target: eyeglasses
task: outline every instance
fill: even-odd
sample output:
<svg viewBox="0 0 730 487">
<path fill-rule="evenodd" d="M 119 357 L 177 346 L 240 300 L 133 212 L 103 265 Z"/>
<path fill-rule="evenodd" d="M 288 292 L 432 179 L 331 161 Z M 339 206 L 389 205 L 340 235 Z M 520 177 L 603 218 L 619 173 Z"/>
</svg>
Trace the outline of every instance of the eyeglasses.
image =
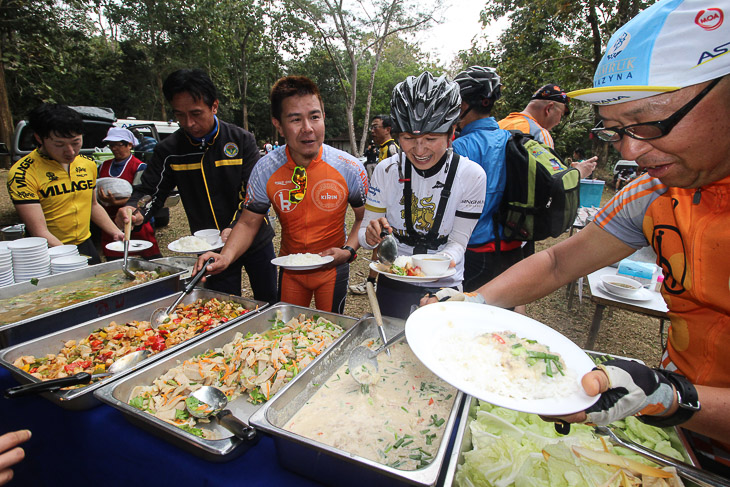
<svg viewBox="0 0 730 487">
<path fill-rule="evenodd" d="M 717 85 L 722 78 L 717 78 L 686 104 L 669 117 L 663 120 L 640 123 L 630 125 L 623 127 L 614 127 L 604 128 L 602 120 L 596 127 L 591 130 L 600 140 L 608 142 L 618 142 L 625 135 L 638 140 L 653 140 L 667 135 L 681 120 L 685 116 Z"/>
<path fill-rule="evenodd" d="M 379 129 L 384 127 L 381 125 L 374 125 L 374 124 L 369 127 L 372 129 Z"/>
<path fill-rule="evenodd" d="M 296 204 L 302 201 L 306 193 L 307 179 L 306 169 L 302 166 L 295 166 L 291 179 L 291 180 L 297 187 L 294 189 L 289 190 L 289 201 Z"/>
</svg>

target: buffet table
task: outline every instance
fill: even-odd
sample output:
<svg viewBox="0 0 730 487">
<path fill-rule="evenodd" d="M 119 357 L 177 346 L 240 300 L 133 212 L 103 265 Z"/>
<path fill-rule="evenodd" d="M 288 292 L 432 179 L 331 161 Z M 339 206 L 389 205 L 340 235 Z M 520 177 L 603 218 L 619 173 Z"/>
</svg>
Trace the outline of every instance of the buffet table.
<svg viewBox="0 0 730 487">
<path fill-rule="evenodd" d="M 41 397 L 24 397 L 10 400 L 0 396 L 0 429 L 1 433 L 21 429 L 30 429 L 33 435 L 30 441 L 23 445 L 27 458 L 13 468 L 15 476 L 10 486 L 54 487 L 66 484 L 66 478 L 75 485 L 131 486 L 164 485 L 226 486 L 235 485 L 260 486 L 315 486 L 319 484 L 285 470 L 279 466 L 272 439 L 265 436 L 255 446 L 238 458 L 226 463 L 211 463 L 179 449 L 127 422 L 121 413 L 106 405 L 83 411 L 71 411 L 63 409 Z M 17 384 L 8 371 L 3 368 L 0 372 L 0 389 L 4 390 Z"/>
</svg>

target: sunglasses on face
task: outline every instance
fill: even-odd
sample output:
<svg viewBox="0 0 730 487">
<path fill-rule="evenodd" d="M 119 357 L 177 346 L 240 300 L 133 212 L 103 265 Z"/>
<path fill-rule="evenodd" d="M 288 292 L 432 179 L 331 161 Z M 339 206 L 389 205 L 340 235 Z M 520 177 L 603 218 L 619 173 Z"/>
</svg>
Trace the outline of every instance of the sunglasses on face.
<svg viewBox="0 0 730 487">
<path fill-rule="evenodd" d="M 669 117 L 663 120 L 640 123 L 630 125 L 623 127 L 603 127 L 602 120 L 592 131 L 600 140 L 608 142 L 618 142 L 625 135 L 638 140 L 653 140 L 667 135 L 719 82 L 723 78 L 717 78 L 701 91 L 695 97 Z"/>
</svg>

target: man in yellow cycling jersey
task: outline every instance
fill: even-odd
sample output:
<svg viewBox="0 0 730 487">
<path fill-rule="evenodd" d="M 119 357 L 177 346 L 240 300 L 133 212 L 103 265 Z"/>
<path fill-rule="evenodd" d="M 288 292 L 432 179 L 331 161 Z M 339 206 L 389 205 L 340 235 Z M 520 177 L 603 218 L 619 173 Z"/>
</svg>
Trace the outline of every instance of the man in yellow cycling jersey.
<svg viewBox="0 0 730 487">
<path fill-rule="evenodd" d="M 50 247 L 65 244 L 77 245 L 80 253 L 91 257 L 90 264 L 100 263 L 99 255 L 91 240 L 90 224 L 91 220 L 115 240 L 123 240 L 123 233 L 119 230 L 95 197 L 94 190 L 96 184 L 97 168 L 93 160 L 80 154 L 83 141 L 83 120 L 79 113 L 66 106 L 54 104 L 43 104 L 29 113 L 29 120 L 38 148 L 12 165 L 8 177 L 7 187 L 12 201 L 30 236 L 47 238 Z"/>
</svg>

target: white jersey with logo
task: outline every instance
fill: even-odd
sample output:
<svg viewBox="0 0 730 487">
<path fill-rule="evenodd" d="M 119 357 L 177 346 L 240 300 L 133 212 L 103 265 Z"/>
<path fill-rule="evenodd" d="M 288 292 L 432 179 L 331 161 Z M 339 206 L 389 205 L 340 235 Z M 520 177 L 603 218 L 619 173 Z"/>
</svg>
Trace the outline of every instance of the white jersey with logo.
<svg viewBox="0 0 730 487">
<path fill-rule="evenodd" d="M 429 253 L 447 253 L 457 265 L 455 275 L 433 282 L 412 284 L 431 287 L 451 287 L 460 285 L 463 278 L 463 258 L 467 242 L 482 212 L 486 188 L 486 174 L 478 164 L 463 156 L 459 158 L 457 170 L 438 233 L 438 237 L 446 236 L 448 240 L 436 250 L 429 250 Z M 399 172 L 399 154 L 380 162 L 376 167 L 368 191 L 365 216 L 359 234 L 360 244 L 366 248 L 373 248 L 365 243 L 365 230 L 370 221 L 386 216 L 395 236 L 406 234 L 404 203 L 404 183 Z M 413 196 L 412 213 L 413 229 L 420 234 L 427 235 L 434 221 L 453 155 L 450 150 L 443 160 L 425 172 L 411 169 L 411 184 Z M 413 256 L 414 247 L 398 241 L 398 255 Z M 405 164 L 409 164 L 404 153 L 400 155 L 401 174 Z"/>
</svg>

